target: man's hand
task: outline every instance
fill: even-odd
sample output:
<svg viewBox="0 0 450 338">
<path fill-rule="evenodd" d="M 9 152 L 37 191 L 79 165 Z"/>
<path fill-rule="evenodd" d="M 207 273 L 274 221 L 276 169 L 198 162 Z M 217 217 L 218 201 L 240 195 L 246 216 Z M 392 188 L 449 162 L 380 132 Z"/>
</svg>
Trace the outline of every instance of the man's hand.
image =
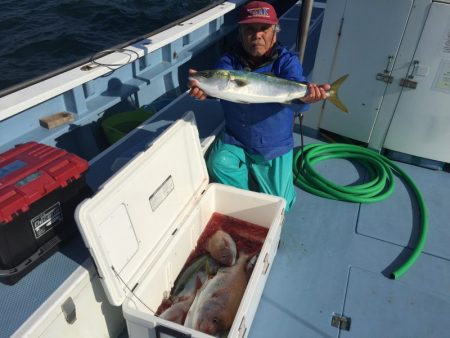
<svg viewBox="0 0 450 338">
<path fill-rule="evenodd" d="M 189 95 L 199 100 L 205 100 L 207 96 L 205 94 L 201 89 L 197 87 L 196 82 L 197 81 L 189 80 L 188 85 L 189 89 L 190 87 Z M 193 69 L 190 69 L 188 70 L 189 74 L 195 74 L 197 71 Z"/>
<path fill-rule="evenodd" d="M 318 85 L 313 83 L 309 83 L 311 84 L 308 84 L 308 94 L 304 97 L 301 100 L 306 103 L 314 103 L 327 98 L 327 91 L 332 87 L 328 84 Z"/>
</svg>

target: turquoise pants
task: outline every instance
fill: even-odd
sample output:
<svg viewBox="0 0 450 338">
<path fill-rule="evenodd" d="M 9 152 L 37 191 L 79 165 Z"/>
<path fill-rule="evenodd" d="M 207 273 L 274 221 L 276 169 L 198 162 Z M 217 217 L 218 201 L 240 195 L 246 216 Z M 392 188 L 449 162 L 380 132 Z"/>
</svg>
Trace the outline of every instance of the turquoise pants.
<svg viewBox="0 0 450 338">
<path fill-rule="evenodd" d="M 293 183 L 293 150 L 270 161 L 265 161 L 261 155 L 250 154 L 240 147 L 225 143 L 218 137 L 212 145 L 207 161 L 207 166 L 210 177 L 216 182 L 247 190 L 249 190 L 249 173 L 251 173 L 257 184 L 260 192 L 282 197 L 286 200 L 286 211 L 288 211 L 295 201 L 296 195 Z"/>
</svg>

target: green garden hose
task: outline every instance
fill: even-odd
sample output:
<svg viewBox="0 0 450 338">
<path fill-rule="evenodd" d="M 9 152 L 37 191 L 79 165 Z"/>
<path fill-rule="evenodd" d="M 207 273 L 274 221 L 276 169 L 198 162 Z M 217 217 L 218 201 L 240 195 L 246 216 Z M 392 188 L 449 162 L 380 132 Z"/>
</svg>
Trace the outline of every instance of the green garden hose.
<svg viewBox="0 0 450 338">
<path fill-rule="evenodd" d="M 413 191 L 417 199 L 421 217 L 421 227 L 418 242 L 408 259 L 389 276 L 394 279 L 399 279 L 416 261 L 424 246 L 428 229 L 428 212 L 422 194 L 411 178 L 398 166 L 390 160 L 372 150 L 359 146 L 348 144 L 336 143 L 334 144 L 310 144 L 297 151 L 294 156 L 294 181 L 297 186 L 306 191 L 319 196 L 331 199 L 360 203 L 368 203 L 377 202 L 385 199 L 393 193 L 395 187 L 394 172 L 403 179 Z M 320 161 L 334 158 L 354 160 L 362 164 L 369 173 L 369 179 L 367 183 L 350 186 L 344 186 L 336 184 L 320 175 L 314 168 L 314 164 Z"/>
</svg>

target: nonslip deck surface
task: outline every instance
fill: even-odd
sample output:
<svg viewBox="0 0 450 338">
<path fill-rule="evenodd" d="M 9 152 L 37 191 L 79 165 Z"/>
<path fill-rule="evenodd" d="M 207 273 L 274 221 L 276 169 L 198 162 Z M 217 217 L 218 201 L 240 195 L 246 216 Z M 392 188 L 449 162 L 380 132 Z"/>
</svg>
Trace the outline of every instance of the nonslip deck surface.
<svg viewBox="0 0 450 338">
<path fill-rule="evenodd" d="M 274 262 L 248 337 L 446 337 L 450 331 L 450 322 L 446 319 L 450 313 L 450 264 L 448 256 L 448 245 L 450 238 L 450 210 L 447 198 L 450 194 L 450 174 L 400 163 L 403 170 L 412 177 L 423 193 L 430 215 L 429 233 L 424 251 L 414 266 L 398 281 L 387 278 L 393 267 L 398 267 L 410 250 L 407 246 L 416 243 L 419 222 L 417 209 L 414 199 L 400 179 L 396 178 L 396 190 L 388 200 L 372 204 L 358 204 L 325 199 L 297 189 L 297 202 L 287 215 L 283 229 L 280 247 Z M 316 164 L 317 168 L 325 176 L 339 183 L 346 184 L 359 181 L 365 174 L 358 165 L 345 160 L 330 160 Z M 351 318 L 350 331 L 339 329 L 331 325 L 333 313 Z M 312 138 L 306 138 L 306 143 L 318 141 Z"/>
<path fill-rule="evenodd" d="M 26 319 L 47 300 L 53 292 L 67 280 L 74 271 L 82 265 L 85 260 L 89 258 L 89 254 L 80 236 L 76 235 L 46 260 L 13 285 L 0 284 L 0 306 L 1 311 L 0 320 L 0 337 L 10 337 Z"/>
</svg>

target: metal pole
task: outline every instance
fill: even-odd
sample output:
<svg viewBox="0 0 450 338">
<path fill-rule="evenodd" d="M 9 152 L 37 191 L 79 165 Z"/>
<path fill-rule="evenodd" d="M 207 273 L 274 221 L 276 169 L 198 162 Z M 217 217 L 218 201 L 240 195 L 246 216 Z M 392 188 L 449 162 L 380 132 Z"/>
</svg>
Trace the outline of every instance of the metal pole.
<svg viewBox="0 0 450 338">
<path fill-rule="evenodd" d="M 301 63 L 303 63 L 306 46 L 307 41 L 310 22 L 313 6 L 314 0 L 302 0 L 299 19 L 297 38 L 297 42 L 296 44 L 297 50 L 299 57 Z"/>
</svg>

